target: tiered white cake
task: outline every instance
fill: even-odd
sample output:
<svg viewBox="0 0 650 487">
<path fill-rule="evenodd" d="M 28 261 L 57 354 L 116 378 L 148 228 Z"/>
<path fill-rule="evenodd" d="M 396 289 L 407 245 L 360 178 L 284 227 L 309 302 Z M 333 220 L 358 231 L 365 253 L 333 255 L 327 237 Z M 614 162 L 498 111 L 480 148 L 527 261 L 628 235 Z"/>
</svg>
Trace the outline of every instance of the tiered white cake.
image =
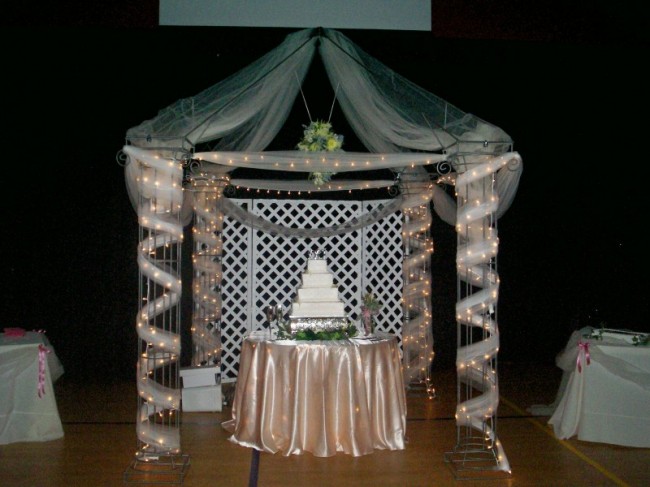
<svg viewBox="0 0 650 487">
<path fill-rule="evenodd" d="M 290 315 L 292 329 L 296 330 L 305 327 L 317 328 L 322 327 L 324 328 L 347 323 L 346 315 L 343 301 L 339 298 L 338 289 L 334 282 L 333 274 L 327 269 L 327 261 L 323 258 L 309 257 L 306 271 L 302 274 L 302 282 L 297 291 Z"/>
</svg>

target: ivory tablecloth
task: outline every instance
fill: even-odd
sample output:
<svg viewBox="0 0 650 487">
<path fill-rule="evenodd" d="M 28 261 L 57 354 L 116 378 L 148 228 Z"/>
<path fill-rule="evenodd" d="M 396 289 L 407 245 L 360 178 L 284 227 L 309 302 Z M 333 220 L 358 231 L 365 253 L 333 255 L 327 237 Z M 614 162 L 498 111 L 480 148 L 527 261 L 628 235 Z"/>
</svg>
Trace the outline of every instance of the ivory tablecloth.
<svg viewBox="0 0 650 487">
<path fill-rule="evenodd" d="M 44 333 L 27 332 L 21 337 L 10 337 L 0 332 L 0 444 L 35 441 L 48 441 L 63 437 L 63 431 L 52 384 L 63 374 L 64 370 L 53 348 Z M 39 395 L 39 372 L 44 372 L 41 391 Z M 40 353 L 43 360 L 39 360 L 39 345 L 43 347 Z"/>
<path fill-rule="evenodd" d="M 333 456 L 338 452 L 359 456 L 371 453 L 375 449 L 401 450 L 405 448 L 406 402 L 398 344 L 395 336 L 385 334 L 378 340 L 357 339 L 334 341 L 312 341 L 268 340 L 254 335 L 245 339 L 242 346 L 238 377 L 232 409 L 232 419 L 223 423 L 224 428 L 233 433 L 230 440 L 240 445 L 271 453 L 281 452 L 285 456 L 307 452 L 319 457 Z"/>
<path fill-rule="evenodd" d="M 633 346 L 632 335 L 621 333 L 604 333 L 602 341 L 582 336 L 591 329 L 582 329 L 572 334 L 565 349 L 557 356 L 556 363 L 564 372 L 557 406 L 549 421 L 559 439 L 567 439 L 577 435 L 578 440 L 607 443 L 635 447 L 650 447 L 650 346 Z"/>
</svg>

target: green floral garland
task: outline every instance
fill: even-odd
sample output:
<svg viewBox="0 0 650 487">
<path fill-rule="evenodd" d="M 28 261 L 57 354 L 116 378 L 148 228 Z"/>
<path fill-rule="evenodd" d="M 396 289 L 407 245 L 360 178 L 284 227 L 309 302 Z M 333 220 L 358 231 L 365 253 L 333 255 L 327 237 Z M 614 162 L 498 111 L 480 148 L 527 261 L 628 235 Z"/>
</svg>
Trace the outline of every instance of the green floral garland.
<svg viewBox="0 0 650 487">
<path fill-rule="evenodd" d="M 352 323 L 350 325 L 331 330 L 323 330 L 303 329 L 292 334 L 292 339 L 297 340 L 342 340 L 354 337 L 357 333 L 357 328 Z"/>
<path fill-rule="evenodd" d="M 277 337 L 280 339 L 285 339 L 306 341 L 323 340 L 343 340 L 351 338 L 357 335 L 358 331 L 353 322 L 346 325 L 328 329 L 306 328 L 296 331 L 291 331 L 289 323 L 283 322 L 278 325 L 278 332 Z"/>
<path fill-rule="evenodd" d="M 616 333 L 623 333 L 628 335 L 632 335 L 632 344 L 635 346 L 650 346 L 650 334 L 641 333 L 637 333 L 632 331 L 624 330 L 611 329 L 607 328 L 607 323 L 603 321 L 598 329 L 592 329 L 590 333 L 583 334 L 583 337 L 596 340 L 603 340 L 603 334 L 608 331 Z"/>
</svg>

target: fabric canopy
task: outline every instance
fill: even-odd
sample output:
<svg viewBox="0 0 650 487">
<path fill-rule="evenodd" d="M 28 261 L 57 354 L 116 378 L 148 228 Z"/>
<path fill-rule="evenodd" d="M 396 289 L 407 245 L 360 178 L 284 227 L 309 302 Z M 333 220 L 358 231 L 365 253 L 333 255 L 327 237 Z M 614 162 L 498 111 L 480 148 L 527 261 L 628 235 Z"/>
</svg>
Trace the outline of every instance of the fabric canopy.
<svg viewBox="0 0 650 487">
<path fill-rule="evenodd" d="M 158 115 L 127 131 L 127 144 L 176 158 L 200 160 L 202 172 L 226 174 L 236 168 L 312 172 L 316 171 L 343 172 L 389 169 L 399 172 L 409 167 L 422 166 L 447 161 L 455 172 L 463 172 L 474 164 L 474 156 L 495 156 L 511 150 L 512 140 L 503 130 L 459 109 L 401 76 L 366 53 L 340 32 L 329 29 L 306 29 L 292 33 L 278 46 L 251 64 L 193 97 L 182 99 L 160 111 Z M 316 52 L 320 54 L 328 77 L 345 117 L 369 153 L 311 153 L 296 151 L 264 152 L 286 121 Z M 500 198 L 499 214 L 504 213 L 515 195 L 521 170 L 520 159 L 497 175 L 497 188 Z M 327 190 L 365 189 L 379 186 L 367 180 L 337 180 L 335 185 L 327 186 Z M 285 181 L 281 184 L 269 178 L 267 188 L 302 191 L 310 189 L 308 182 Z M 455 202 L 450 197 L 435 211 L 448 223 L 455 221 Z M 127 172 L 127 183 L 132 200 L 137 193 L 135 179 L 130 179 Z M 253 187 L 264 186 L 259 179 L 253 182 Z M 438 190 L 436 199 L 444 200 L 445 196 Z M 237 181 L 237 185 L 247 185 L 243 178 Z M 207 168 L 212 165 L 222 165 L 222 168 Z"/>
<path fill-rule="evenodd" d="M 265 149 L 284 124 L 316 51 L 320 54 L 345 116 L 358 137 L 370 152 L 389 153 L 411 150 L 422 151 L 451 151 L 461 142 L 511 144 L 511 139 L 505 132 L 473 115 L 465 113 L 447 102 L 412 83 L 364 52 L 341 33 L 328 29 L 306 29 L 288 35 L 284 42 L 250 65 L 193 97 L 180 100 L 161 111 L 156 117 L 128 130 L 127 138 L 130 143 L 142 147 L 167 147 L 190 149 L 209 142 L 213 151 L 259 151 Z"/>
</svg>

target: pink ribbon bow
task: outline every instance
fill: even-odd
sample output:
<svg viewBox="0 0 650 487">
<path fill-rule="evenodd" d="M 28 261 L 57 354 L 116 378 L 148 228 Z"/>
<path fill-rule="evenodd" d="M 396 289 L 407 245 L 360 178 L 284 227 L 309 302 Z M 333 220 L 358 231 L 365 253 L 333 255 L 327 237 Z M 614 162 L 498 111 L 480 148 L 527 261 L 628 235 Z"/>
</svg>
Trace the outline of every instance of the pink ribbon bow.
<svg viewBox="0 0 650 487">
<path fill-rule="evenodd" d="M 580 374 L 582 370 L 582 363 L 581 356 L 584 355 L 585 359 L 587 365 L 590 365 L 590 361 L 589 342 L 585 342 L 579 341 L 578 344 L 578 353 L 576 361 L 577 367 Z"/>
<path fill-rule="evenodd" d="M 45 393 L 45 366 L 46 354 L 50 353 L 50 350 L 43 345 L 39 344 L 38 352 L 39 354 L 39 363 L 38 386 L 38 395 L 40 399 Z"/>
</svg>

